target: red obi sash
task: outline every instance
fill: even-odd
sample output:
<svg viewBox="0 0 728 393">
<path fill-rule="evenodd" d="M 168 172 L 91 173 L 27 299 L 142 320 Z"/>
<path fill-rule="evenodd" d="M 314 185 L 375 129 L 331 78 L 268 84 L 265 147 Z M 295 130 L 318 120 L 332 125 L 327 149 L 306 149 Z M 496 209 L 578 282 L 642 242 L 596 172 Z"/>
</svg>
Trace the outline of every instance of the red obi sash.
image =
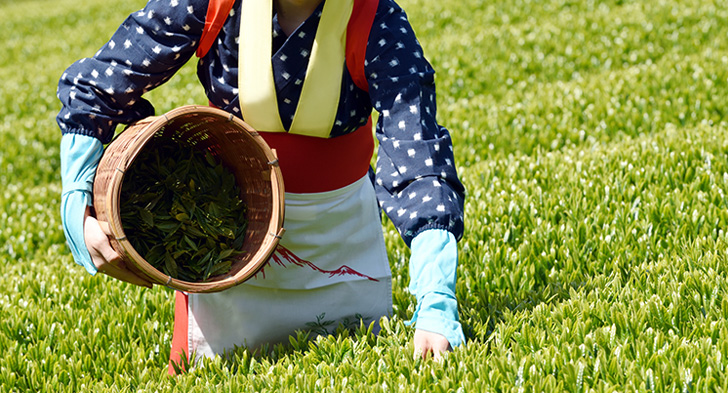
<svg viewBox="0 0 728 393">
<path fill-rule="evenodd" d="M 284 179 L 285 191 L 295 193 L 311 193 L 331 191 L 348 185 L 360 179 L 368 172 L 374 148 L 371 117 L 366 124 L 350 134 L 334 138 L 321 138 L 277 132 L 259 132 L 271 148 L 275 150 L 279 161 L 279 165 Z"/>
</svg>

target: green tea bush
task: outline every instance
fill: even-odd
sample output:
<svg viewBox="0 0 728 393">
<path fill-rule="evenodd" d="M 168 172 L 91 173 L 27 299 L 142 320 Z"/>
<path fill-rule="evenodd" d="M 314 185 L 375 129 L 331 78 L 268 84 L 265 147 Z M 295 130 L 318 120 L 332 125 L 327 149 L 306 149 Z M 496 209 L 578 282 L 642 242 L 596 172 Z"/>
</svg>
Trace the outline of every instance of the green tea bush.
<svg viewBox="0 0 728 393">
<path fill-rule="evenodd" d="M 368 326 L 318 339 L 300 331 L 288 343 L 254 353 L 243 348 L 202 363 L 188 374 L 170 378 L 166 373 L 172 329 L 172 291 L 157 287 L 151 291 L 83 273 L 65 247 L 58 214 L 60 189 L 58 147 L 61 135 L 53 121 L 59 106 L 54 94 L 58 78 L 69 63 L 95 52 L 127 14 L 145 5 L 143 0 L 122 3 L 27 0 L 18 2 L 0 1 L 1 80 L 0 99 L 0 268 L 0 392 L 43 391 L 272 391 L 295 392 L 413 391 L 458 392 L 487 391 L 728 391 L 728 301 L 727 292 L 728 150 L 725 102 L 728 80 L 728 11 L 718 2 L 706 0 L 631 1 L 627 0 L 401 1 L 437 74 L 440 122 L 452 131 L 458 168 L 466 188 L 466 234 L 460 243 L 457 294 L 468 343 L 437 362 L 412 357 L 412 329 L 403 325 L 414 310 L 414 298 L 407 292 L 409 252 L 385 218 L 385 237 L 393 274 L 394 316 L 381 321 L 382 331 L 375 336 Z M 161 113 L 183 104 L 206 103 L 190 64 L 162 88 L 147 95 Z"/>
</svg>

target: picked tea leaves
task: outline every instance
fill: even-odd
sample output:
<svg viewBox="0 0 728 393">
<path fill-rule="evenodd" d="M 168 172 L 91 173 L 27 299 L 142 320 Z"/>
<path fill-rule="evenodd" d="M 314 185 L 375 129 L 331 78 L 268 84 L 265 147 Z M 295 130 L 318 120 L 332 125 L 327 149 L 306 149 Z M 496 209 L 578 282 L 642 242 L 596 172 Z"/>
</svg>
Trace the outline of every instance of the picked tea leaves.
<svg viewBox="0 0 728 393">
<path fill-rule="evenodd" d="M 226 273 L 230 270 L 235 256 L 241 253 L 247 223 L 246 206 L 240 199 L 240 192 L 233 174 L 225 170 L 219 160 L 210 153 L 161 138 L 154 138 L 140 153 L 125 174 L 121 192 L 121 214 L 122 226 L 132 246 L 153 266 L 171 277 L 192 282 L 204 281 L 213 276 Z"/>
</svg>

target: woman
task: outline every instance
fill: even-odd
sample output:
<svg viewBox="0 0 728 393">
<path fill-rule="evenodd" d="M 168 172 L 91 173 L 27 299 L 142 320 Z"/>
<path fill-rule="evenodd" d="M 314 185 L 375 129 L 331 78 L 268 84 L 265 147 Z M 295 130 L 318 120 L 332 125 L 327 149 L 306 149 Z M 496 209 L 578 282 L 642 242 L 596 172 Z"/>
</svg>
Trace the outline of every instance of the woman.
<svg viewBox="0 0 728 393">
<path fill-rule="evenodd" d="M 306 329 L 323 334 L 338 325 L 374 321 L 391 313 L 391 280 L 379 217 L 380 208 L 389 216 L 412 251 L 409 288 L 416 298 L 414 350 L 435 355 L 464 342 L 455 296 L 456 240 L 462 236 L 464 190 L 456 174 L 449 132 L 436 123 L 434 72 L 425 58 L 402 9 L 391 0 L 328 0 L 237 0 L 211 47 L 198 62 L 198 75 L 211 104 L 240 117 L 254 127 L 278 153 L 286 187 L 286 233 L 273 257 L 263 271 L 244 284 L 216 294 L 177 294 L 172 360 L 190 349 L 208 357 L 239 345 L 254 347 L 284 340 L 295 330 Z M 105 142 L 109 142 L 118 123 L 129 123 L 154 114 L 153 107 L 141 95 L 167 81 L 198 49 L 206 18 L 208 0 L 150 0 L 144 9 L 131 15 L 94 57 L 75 62 L 61 77 L 58 96 L 64 105 L 57 119 L 63 133 L 61 148 L 63 188 L 62 211 L 65 233 L 76 261 L 94 275 L 97 271 L 137 285 L 152 286 L 125 268 L 90 210 L 92 179 Z M 366 23 L 363 49 L 354 53 L 350 41 L 363 33 L 352 29 L 364 3 L 372 8 L 373 21 Z M 375 132 L 379 142 L 376 175 L 369 167 L 373 144 L 368 120 L 373 107 L 380 113 Z"/>
</svg>

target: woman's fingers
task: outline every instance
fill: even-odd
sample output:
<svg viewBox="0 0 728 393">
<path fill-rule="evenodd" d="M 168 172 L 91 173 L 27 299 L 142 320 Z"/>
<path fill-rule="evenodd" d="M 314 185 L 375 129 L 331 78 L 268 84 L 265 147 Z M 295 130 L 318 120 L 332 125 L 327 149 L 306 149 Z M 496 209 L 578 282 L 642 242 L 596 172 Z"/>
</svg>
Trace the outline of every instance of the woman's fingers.
<svg viewBox="0 0 728 393">
<path fill-rule="evenodd" d="M 415 356 L 425 358 L 431 354 L 437 362 L 442 360 L 442 354 L 451 349 L 449 342 L 444 336 L 440 334 L 419 329 L 416 329 L 413 340 L 415 349 L 414 347 Z"/>
<path fill-rule="evenodd" d="M 103 273 L 112 277 L 132 284 L 151 288 L 152 284 L 148 281 L 140 277 L 128 269 L 117 252 L 111 246 L 108 240 L 107 233 L 109 232 L 107 224 L 104 231 L 103 224 L 90 215 L 85 218 L 84 229 L 85 241 L 93 262 L 99 272 Z"/>
</svg>

